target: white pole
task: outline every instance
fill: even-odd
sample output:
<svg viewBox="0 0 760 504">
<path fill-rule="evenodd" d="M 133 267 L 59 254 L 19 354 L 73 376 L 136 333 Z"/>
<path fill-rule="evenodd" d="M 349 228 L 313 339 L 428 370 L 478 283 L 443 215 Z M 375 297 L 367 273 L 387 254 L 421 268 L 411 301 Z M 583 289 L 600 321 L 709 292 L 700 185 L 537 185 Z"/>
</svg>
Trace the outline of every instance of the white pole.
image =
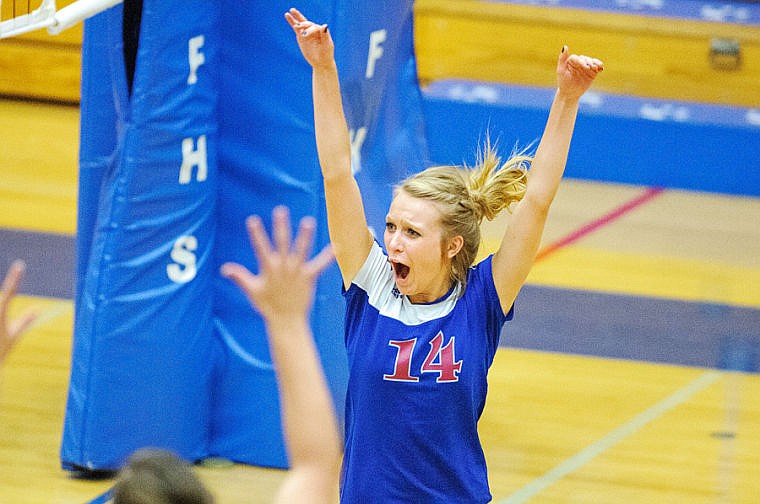
<svg viewBox="0 0 760 504">
<path fill-rule="evenodd" d="M 48 27 L 48 33 L 55 35 L 68 28 L 123 1 L 124 0 L 79 0 L 55 12 L 55 23 Z"/>
</svg>

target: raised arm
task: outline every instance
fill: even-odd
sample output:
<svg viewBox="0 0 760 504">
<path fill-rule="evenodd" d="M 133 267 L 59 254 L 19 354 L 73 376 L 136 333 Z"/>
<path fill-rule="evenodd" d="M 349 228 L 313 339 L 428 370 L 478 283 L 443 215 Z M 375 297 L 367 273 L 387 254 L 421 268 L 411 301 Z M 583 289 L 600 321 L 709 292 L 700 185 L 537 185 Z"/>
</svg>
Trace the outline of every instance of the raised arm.
<svg viewBox="0 0 760 504">
<path fill-rule="evenodd" d="M 16 292 L 25 272 L 26 267 L 24 261 L 16 260 L 11 265 L 5 277 L 0 290 L 0 366 L 22 335 L 29 327 L 36 318 L 36 314 L 30 311 L 10 322 L 8 320 L 8 309 L 11 301 L 15 296 Z"/>
<path fill-rule="evenodd" d="M 556 72 L 558 85 L 543 134 L 529 171 L 527 189 L 524 197 L 515 207 L 499 248 L 493 259 L 493 270 L 494 280 L 502 307 L 506 311 L 511 307 L 532 266 L 539 247 L 548 212 L 559 186 L 565 167 L 575 123 L 580 98 L 589 87 L 599 72 L 603 70 L 602 62 L 594 58 L 569 54 L 566 45 L 559 56 Z"/>
<path fill-rule="evenodd" d="M 316 144 L 324 182 L 328 227 L 333 248 L 346 288 L 350 284 L 369 254 L 373 239 L 369 231 L 359 188 L 351 170 L 351 158 L 350 139 L 342 104 L 338 72 L 334 57 L 334 43 L 326 25 L 318 25 L 310 21 L 296 9 L 291 9 L 284 16 L 293 29 L 301 52 L 312 68 L 312 85 Z"/>
<path fill-rule="evenodd" d="M 281 404 L 281 415 L 290 465 L 290 470 L 278 492 L 275 503 L 310 502 L 327 504 L 336 500 L 342 447 L 333 404 L 309 325 L 308 316 L 313 300 L 316 278 L 333 259 L 328 246 L 309 262 L 307 258 L 310 251 L 315 228 L 314 219 L 303 219 L 298 233 L 291 246 L 291 233 L 288 212 L 283 206 L 273 210 L 274 244 L 270 243 L 260 219 L 252 216 L 247 222 L 251 242 L 257 257 L 260 271 L 256 276 L 239 264 L 229 263 L 222 266 L 221 274 L 236 283 L 247 296 L 252 306 L 259 311 L 265 321 L 270 351 L 276 372 Z"/>
</svg>

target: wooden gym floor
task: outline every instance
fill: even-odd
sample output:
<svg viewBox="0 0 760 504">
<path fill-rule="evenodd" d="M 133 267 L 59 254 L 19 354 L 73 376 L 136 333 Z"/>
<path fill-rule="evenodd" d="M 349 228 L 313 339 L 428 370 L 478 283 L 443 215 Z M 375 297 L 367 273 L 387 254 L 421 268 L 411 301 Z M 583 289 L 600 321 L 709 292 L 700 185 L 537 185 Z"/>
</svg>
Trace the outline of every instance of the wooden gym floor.
<svg viewBox="0 0 760 504">
<path fill-rule="evenodd" d="M 760 315 L 760 199 L 566 180 L 552 210 L 543 251 L 518 302 L 517 319 L 504 330 L 503 345 L 492 368 L 489 401 L 480 426 L 489 464 L 494 502 L 751 503 L 760 493 L 760 379 L 757 373 Z M 34 306 L 41 317 L 7 361 L 0 386 L 0 504 L 97 502 L 113 481 L 77 481 L 60 469 L 58 454 L 68 378 L 72 320 L 73 239 L 76 219 L 78 108 L 0 100 L 0 273 L 4 274 L 11 259 L 22 256 L 30 266 L 23 293 L 11 307 L 14 314 Z M 236 466 L 197 469 L 221 503 L 269 502 L 283 471 Z M 494 246 L 500 222 L 485 225 L 486 248 Z"/>
<path fill-rule="evenodd" d="M 490 393 L 480 428 L 489 466 L 494 503 L 755 503 L 760 491 L 760 199 L 573 180 L 565 180 L 553 207 L 540 256 L 517 302 L 516 320 L 507 325 L 490 377 Z M 58 457 L 70 364 L 77 179 L 78 107 L 0 100 L 0 276 L 15 257 L 25 258 L 29 267 L 22 293 L 11 307 L 14 315 L 33 307 L 41 316 L 9 358 L 0 378 L 0 504 L 79 504 L 99 502 L 114 482 L 77 480 L 61 469 Z M 616 92 L 653 95 L 662 91 L 698 101 L 757 106 L 758 35 L 756 27 L 718 26 L 728 37 L 741 35 L 745 42 L 745 70 L 728 75 L 690 64 L 686 54 L 702 54 L 704 38 L 714 35 L 715 26 L 691 21 L 678 37 L 672 21 L 558 10 L 547 13 L 538 6 L 455 0 L 416 1 L 420 77 L 424 80 L 460 75 L 494 81 L 507 74 L 517 82 L 534 84 L 550 63 L 520 52 L 559 47 L 557 26 L 563 26 L 562 37 L 603 46 L 606 61 L 630 72 L 606 81 Z M 79 27 L 57 39 L 38 33 L 2 42 L 0 93 L 48 98 L 74 103 L 78 100 Z M 196 469 L 221 503 L 270 503 L 283 471 L 235 465 Z M 655 61 L 629 61 L 630 44 L 654 46 Z M 484 227 L 485 249 L 494 248 L 506 216 Z M 438 37 L 443 25 L 458 40 Z M 51 74 L 52 62 L 67 62 Z M 510 58 L 500 57 L 508 43 Z M 659 52 L 665 45 L 679 50 Z"/>
</svg>

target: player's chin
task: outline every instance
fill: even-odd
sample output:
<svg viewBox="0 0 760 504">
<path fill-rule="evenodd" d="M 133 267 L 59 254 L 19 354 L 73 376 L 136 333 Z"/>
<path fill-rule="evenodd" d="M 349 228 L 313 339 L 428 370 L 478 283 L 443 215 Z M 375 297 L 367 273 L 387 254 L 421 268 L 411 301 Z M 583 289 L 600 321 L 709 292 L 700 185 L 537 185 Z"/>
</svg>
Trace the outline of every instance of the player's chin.
<svg viewBox="0 0 760 504">
<path fill-rule="evenodd" d="M 411 292 L 411 286 L 408 281 L 408 277 L 403 279 L 397 276 L 396 275 L 395 282 L 396 290 L 401 294 L 408 296 Z"/>
</svg>

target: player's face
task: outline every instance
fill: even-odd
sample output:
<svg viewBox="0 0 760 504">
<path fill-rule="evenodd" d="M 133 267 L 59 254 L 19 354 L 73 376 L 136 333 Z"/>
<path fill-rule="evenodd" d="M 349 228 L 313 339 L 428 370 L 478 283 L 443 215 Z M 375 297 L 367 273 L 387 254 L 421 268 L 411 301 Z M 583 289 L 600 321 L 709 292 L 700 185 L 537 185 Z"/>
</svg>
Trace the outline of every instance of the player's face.
<svg viewBox="0 0 760 504">
<path fill-rule="evenodd" d="M 445 253 L 442 240 L 443 232 L 440 223 L 440 213 L 435 204 L 429 201 L 412 197 L 400 190 L 392 202 L 386 218 L 386 225 L 384 235 L 384 242 L 393 271 L 397 288 L 403 294 L 407 295 L 413 303 L 423 303 L 435 301 L 444 295 L 450 289 L 450 274 L 451 262 Z"/>
</svg>

